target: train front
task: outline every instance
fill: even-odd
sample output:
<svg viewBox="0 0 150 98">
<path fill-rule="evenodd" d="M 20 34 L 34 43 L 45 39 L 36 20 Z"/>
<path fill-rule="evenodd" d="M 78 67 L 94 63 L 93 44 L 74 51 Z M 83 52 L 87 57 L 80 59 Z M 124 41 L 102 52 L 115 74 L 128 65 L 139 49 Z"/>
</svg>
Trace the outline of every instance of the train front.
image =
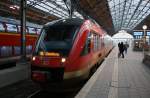
<svg viewBox="0 0 150 98">
<path fill-rule="evenodd" d="M 76 21 L 68 20 L 60 20 L 52 23 L 50 23 L 44 26 L 41 34 L 37 43 L 35 51 L 32 58 L 31 67 L 32 80 L 37 81 L 35 82 L 46 83 L 44 82 L 51 83 L 56 83 L 62 81 L 63 81 L 65 70 L 65 68 L 68 62 L 68 56 L 71 50 L 74 41 L 78 31 L 81 24 Z"/>
</svg>

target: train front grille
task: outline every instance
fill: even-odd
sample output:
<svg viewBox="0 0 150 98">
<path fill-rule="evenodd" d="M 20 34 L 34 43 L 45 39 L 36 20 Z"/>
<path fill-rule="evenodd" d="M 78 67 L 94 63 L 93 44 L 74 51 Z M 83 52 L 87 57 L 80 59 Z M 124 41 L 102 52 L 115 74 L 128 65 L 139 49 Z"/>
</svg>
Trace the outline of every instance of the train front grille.
<svg viewBox="0 0 150 98">
<path fill-rule="evenodd" d="M 41 75 L 40 77 L 42 78 L 40 79 L 44 79 L 41 77 L 42 75 L 44 78 L 45 83 L 46 82 L 59 82 L 63 81 L 64 72 L 64 68 L 63 67 L 59 68 L 61 67 L 57 68 L 49 68 L 43 67 L 33 66 L 31 67 L 32 75 L 34 74 Z M 33 79 L 33 76 L 32 77 Z"/>
</svg>

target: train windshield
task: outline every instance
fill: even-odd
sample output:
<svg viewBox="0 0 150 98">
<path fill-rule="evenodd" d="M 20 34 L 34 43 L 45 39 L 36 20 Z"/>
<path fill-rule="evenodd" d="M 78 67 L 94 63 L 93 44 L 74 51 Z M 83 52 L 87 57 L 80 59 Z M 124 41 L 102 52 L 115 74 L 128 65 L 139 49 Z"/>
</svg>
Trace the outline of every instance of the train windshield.
<svg viewBox="0 0 150 98">
<path fill-rule="evenodd" d="M 79 26 L 75 25 L 51 25 L 53 26 L 46 27 L 44 28 L 40 38 L 39 41 L 39 45 L 37 47 L 37 52 L 43 51 L 48 52 L 56 52 L 63 56 L 67 56 L 69 53 L 73 44 L 73 42 L 75 38 L 76 34 L 78 31 Z"/>
</svg>

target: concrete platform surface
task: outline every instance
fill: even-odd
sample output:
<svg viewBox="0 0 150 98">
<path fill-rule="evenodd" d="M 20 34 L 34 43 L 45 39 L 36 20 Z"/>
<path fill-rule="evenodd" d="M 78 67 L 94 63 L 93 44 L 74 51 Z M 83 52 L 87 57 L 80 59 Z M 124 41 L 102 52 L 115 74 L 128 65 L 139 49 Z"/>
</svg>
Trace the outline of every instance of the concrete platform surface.
<svg viewBox="0 0 150 98">
<path fill-rule="evenodd" d="M 118 51 L 117 47 L 113 49 L 113 50 L 100 67 L 87 83 L 85 85 L 76 96 L 75 98 L 150 98 L 150 67 L 145 65 L 142 63 L 143 57 L 144 55 L 141 53 L 143 52 L 133 52 L 131 48 L 128 49 L 128 53 L 126 55 L 125 53 L 125 58 L 119 58 L 117 57 Z"/>
</svg>

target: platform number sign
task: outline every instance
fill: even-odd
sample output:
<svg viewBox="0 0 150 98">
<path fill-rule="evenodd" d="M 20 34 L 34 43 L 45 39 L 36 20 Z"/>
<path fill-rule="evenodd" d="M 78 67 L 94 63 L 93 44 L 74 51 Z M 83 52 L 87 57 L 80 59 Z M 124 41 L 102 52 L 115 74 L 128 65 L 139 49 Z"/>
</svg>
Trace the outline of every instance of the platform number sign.
<svg viewBox="0 0 150 98">
<path fill-rule="evenodd" d="M 137 31 L 133 32 L 133 35 L 135 39 L 141 39 L 143 35 L 143 32 L 141 31 Z"/>
</svg>

